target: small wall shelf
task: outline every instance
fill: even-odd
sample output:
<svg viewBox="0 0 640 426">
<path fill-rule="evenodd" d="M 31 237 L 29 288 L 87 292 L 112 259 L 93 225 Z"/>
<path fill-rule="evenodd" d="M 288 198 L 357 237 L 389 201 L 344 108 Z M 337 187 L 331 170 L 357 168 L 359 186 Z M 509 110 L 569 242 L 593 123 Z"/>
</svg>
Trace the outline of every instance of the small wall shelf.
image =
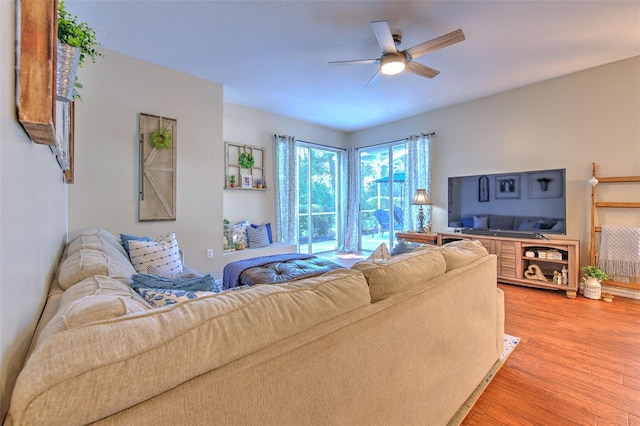
<svg viewBox="0 0 640 426">
<path fill-rule="evenodd" d="M 244 145 L 231 142 L 225 142 L 225 165 L 224 188 L 232 190 L 253 190 L 266 191 L 268 188 L 258 188 L 256 183 L 257 179 L 265 179 L 266 173 L 266 149 L 263 147 Z M 241 167 L 238 160 L 241 153 L 247 153 L 252 155 L 255 162 L 252 168 L 246 169 Z M 235 176 L 236 182 L 234 187 L 231 186 L 230 180 L 231 176 Z M 249 178 L 247 183 L 247 176 Z"/>
</svg>

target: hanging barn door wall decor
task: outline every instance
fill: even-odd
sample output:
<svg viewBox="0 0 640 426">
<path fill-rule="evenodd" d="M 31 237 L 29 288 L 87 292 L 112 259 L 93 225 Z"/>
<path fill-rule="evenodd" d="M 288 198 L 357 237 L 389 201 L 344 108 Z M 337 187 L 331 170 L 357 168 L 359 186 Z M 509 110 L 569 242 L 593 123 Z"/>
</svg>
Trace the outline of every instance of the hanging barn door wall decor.
<svg viewBox="0 0 640 426">
<path fill-rule="evenodd" d="M 176 220 L 176 181 L 177 145 L 177 120 L 143 113 L 139 115 L 139 221 L 150 221 Z"/>
</svg>

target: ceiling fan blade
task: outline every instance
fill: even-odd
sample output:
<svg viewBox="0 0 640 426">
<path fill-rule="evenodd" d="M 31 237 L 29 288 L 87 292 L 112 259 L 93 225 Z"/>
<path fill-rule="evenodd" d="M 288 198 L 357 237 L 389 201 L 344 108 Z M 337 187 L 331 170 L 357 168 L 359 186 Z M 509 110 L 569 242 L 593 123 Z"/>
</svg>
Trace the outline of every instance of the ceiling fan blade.
<svg viewBox="0 0 640 426">
<path fill-rule="evenodd" d="M 428 53 L 465 40 L 463 30 L 459 29 L 457 30 L 407 49 L 406 52 L 414 59 Z"/>
<path fill-rule="evenodd" d="M 347 65 L 368 64 L 372 64 L 379 63 L 380 59 L 376 59 L 372 59 L 356 60 L 336 61 L 332 61 L 328 63 L 331 65 Z"/>
<path fill-rule="evenodd" d="M 389 25 L 387 21 L 373 21 L 371 23 L 374 33 L 383 52 L 384 53 L 396 53 L 397 51 L 395 43 Z"/>
<path fill-rule="evenodd" d="M 380 70 L 378 70 L 365 86 L 365 88 L 367 88 L 375 86 L 375 85 L 382 76 L 382 74 Z"/>
<path fill-rule="evenodd" d="M 433 78 L 441 72 L 434 69 L 418 63 L 416 62 L 410 62 L 406 64 L 405 70 L 421 76 L 428 78 Z"/>
</svg>

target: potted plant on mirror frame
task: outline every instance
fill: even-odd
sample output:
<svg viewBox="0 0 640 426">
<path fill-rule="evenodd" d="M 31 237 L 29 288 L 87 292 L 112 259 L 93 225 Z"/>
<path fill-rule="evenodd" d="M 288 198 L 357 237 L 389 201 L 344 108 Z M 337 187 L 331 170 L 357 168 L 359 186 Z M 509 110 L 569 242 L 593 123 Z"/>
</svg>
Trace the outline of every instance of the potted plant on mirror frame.
<svg viewBox="0 0 640 426">
<path fill-rule="evenodd" d="M 266 182 L 264 178 L 256 178 L 255 183 L 256 181 L 256 186 L 258 189 L 262 189 L 266 187 Z"/>
<path fill-rule="evenodd" d="M 230 187 L 234 188 L 236 185 L 236 180 L 235 175 L 231 175 L 229 178 Z"/>
<path fill-rule="evenodd" d="M 57 79 L 56 86 L 57 99 L 62 101 L 81 100 L 78 89 L 83 87 L 76 79 L 77 68 L 82 67 L 88 57 L 93 62 L 99 57 L 104 56 L 95 49 L 101 44 L 97 41 L 96 32 L 86 23 L 78 21 L 78 17 L 69 13 L 65 7 L 64 1 L 60 0 L 58 4 L 58 33 L 56 75 Z"/>
<path fill-rule="evenodd" d="M 587 298 L 599 300 L 601 297 L 601 282 L 608 279 L 609 277 L 604 271 L 596 266 L 592 265 L 580 267 L 580 270 L 584 273 L 583 282 L 584 288 L 583 295 Z"/>
</svg>

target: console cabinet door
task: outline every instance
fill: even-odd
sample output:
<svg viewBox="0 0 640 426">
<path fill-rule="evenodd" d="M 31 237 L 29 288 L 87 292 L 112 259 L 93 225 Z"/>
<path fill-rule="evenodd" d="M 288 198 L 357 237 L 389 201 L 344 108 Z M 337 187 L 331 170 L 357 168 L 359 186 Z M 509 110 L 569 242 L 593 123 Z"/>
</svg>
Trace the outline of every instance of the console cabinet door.
<svg viewBox="0 0 640 426">
<path fill-rule="evenodd" d="M 506 241 L 494 241 L 495 245 L 496 254 L 498 258 L 498 276 L 501 277 L 517 278 L 518 276 L 517 271 L 519 271 L 518 263 L 519 253 L 519 243 L 514 241 Z"/>
</svg>

